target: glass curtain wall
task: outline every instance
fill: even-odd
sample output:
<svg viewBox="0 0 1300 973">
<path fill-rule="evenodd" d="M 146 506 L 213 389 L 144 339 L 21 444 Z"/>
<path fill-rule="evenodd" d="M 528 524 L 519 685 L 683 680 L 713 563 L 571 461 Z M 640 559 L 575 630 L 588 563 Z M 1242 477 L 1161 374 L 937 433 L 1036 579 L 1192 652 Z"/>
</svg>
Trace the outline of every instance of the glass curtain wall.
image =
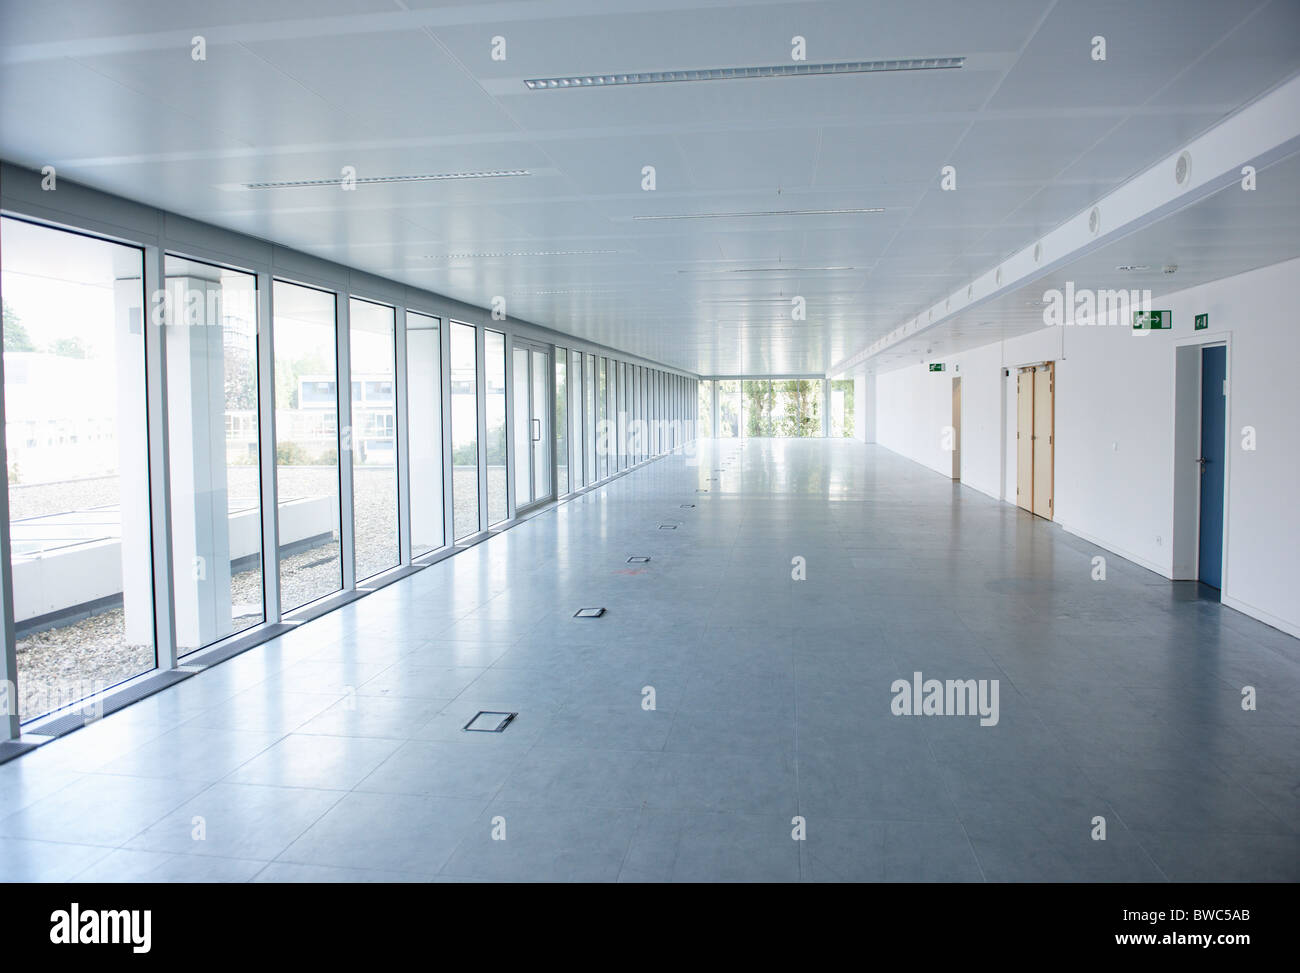
<svg viewBox="0 0 1300 973">
<path fill-rule="evenodd" d="M 487 483 L 488 525 L 492 526 L 508 518 L 507 473 L 505 334 L 491 330 L 484 330 L 486 437 L 484 448 Z"/>
<path fill-rule="evenodd" d="M 342 283 L 269 280 L 273 320 L 259 321 L 258 275 L 168 253 L 163 260 L 164 288 L 155 306 L 146 306 L 144 250 L 4 217 L 0 222 L 3 252 L 5 397 L 15 614 L 23 720 L 44 714 L 156 667 L 154 585 L 166 583 L 173 604 L 177 654 L 191 654 L 267 619 L 265 570 L 277 571 L 281 613 L 294 611 L 401 564 L 403 530 L 409 529 L 411 557 L 426 555 L 508 517 L 507 487 L 512 481 L 523 504 L 608 478 L 684 441 L 698 391 L 691 380 L 607 356 L 528 346 L 508 358 L 506 335 L 349 294 Z M 171 578 L 154 577 L 150 470 L 145 348 L 152 323 L 162 326 L 164 409 L 168 433 Z M 341 500 L 347 488 L 354 562 L 344 565 Z M 275 440 L 262 441 L 262 397 L 275 408 Z M 276 509 L 264 510 L 262 473 L 275 469 Z M 274 389 L 260 389 L 259 341 L 275 376 Z M 269 517 L 275 517 L 280 549 L 262 550 Z M 513 393 L 517 434 L 512 451 L 506 413 Z M 683 430 L 670 440 L 669 419 Z"/>
<path fill-rule="evenodd" d="M 279 541 L 278 563 L 282 611 L 290 611 L 342 589 L 343 580 L 340 531 L 340 444 L 338 414 L 336 296 L 332 293 L 278 280 L 273 284 L 276 423 L 276 465 Z"/>
<path fill-rule="evenodd" d="M 598 356 L 597 361 L 597 431 L 598 473 L 600 480 L 608 477 L 610 471 L 609 466 L 608 394 L 607 359 Z"/>
<path fill-rule="evenodd" d="M 262 565 L 260 447 L 257 360 L 257 287 L 254 275 L 167 255 L 165 259 L 167 400 L 175 626 L 178 655 L 185 655 L 264 621 Z"/>
<path fill-rule="evenodd" d="M 740 432 L 740 382 L 733 380 L 719 380 L 714 383 L 718 402 L 718 427 L 715 434 L 719 438 L 736 438 Z"/>
<path fill-rule="evenodd" d="M 558 346 L 555 350 L 554 407 L 554 420 L 556 455 L 556 476 L 557 496 L 562 497 L 570 492 L 569 475 L 569 417 L 568 408 L 569 398 L 567 382 L 568 366 L 568 351 Z"/>
<path fill-rule="evenodd" d="M 440 319 L 409 311 L 406 315 L 407 375 L 407 412 L 410 431 L 408 436 L 409 496 L 412 556 L 417 557 L 440 548 L 445 544 L 443 484 L 442 401 Z"/>
<path fill-rule="evenodd" d="M 454 539 L 459 540 L 479 532 L 478 424 L 478 389 L 476 331 L 475 326 L 453 321 L 451 325 L 450 359 Z"/>
<path fill-rule="evenodd" d="M 136 248 L 5 218 L 0 219 L 0 252 L 3 256 L 3 349 L 10 543 L 17 657 L 17 705 L 20 719 L 26 722 L 156 667 L 148 469 L 144 328 L 143 252 Z M 201 416 L 206 430 L 215 421 L 217 450 L 223 441 L 224 402 L 219 398 L 198 404 L 216 416 Z M 212 497 L 203 502 L 220 505 L 225 498 Z M 233 609 L 220 622 L 233 624 Z"/>
<path fill-rule="evenodd" d="M 532 501 L 531 448 L 530 398 L 529 381 L 529 349 L 525 346 L 517 344 L 512 346 L 513 399 L 512 410 L 515 433 L 514 448 L 514 485 L 516 509 L 525 506 Z"/>
<path fill-rule="evenodd" d="M 573 350 L 570 354 L 570 366 L 568 372 L 570 379 L 567 412 L 570 422 L 570 439 L 572 451 L 572 485 L 575 489 L 584 485 L 584 452 L 582 422 L 582 374 L 581 353 Z"/>
<path fill-rule="evenodd" d="M 351 445 L 353 456 L 353 511 L 356 577 L 360 581 L 399 565 L 396 405 L 395 314 L 394 308 L 353 298 L 349 302 L 349 352 L 351 367 Z"/>
<path fill-rule="evenodd" d="M 587 484 L 594 484 L 600 477 L 597 459 L 597 443 L 598 433 L 596 422 L 595 358 L 587 352 L 584 356 L 585 428 Z"/>
<path fill-rule="evenodd" d="M 765 380 L 742 380 L 742 434 L 746 436 L 801 438 L 820 437 L 822 433 L 822 379 Z M 727 402 L 725 387 L 734 383 L 718 382 L 720 407 Z M 727 425 L 720 409 L 719 426 Z"/>
</svg>

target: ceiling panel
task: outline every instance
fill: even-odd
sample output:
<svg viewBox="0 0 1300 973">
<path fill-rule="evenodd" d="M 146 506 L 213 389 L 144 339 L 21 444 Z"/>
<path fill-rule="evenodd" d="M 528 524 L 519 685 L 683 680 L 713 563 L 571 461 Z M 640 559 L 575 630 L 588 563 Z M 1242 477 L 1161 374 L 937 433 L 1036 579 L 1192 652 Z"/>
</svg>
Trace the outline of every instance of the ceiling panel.
<svg viewBox="0 0 1300 973">
<path fill-rule="evenodd" d="M 694 371 L 823 371 L 986 270 L 1300 68 L 1295 0 L 1152 0 L 1139 4 L 1077 0 L 918 0 L 905 4 L 644 0 L 471 3 L 454 0 L 117 0 L 51 0 L 38 4 L 0 3 L 0 156 L 28 166 L 58 163 L 60 176 L 480 304 L 505 293 L 515 315 Z M 1261 191 L 1248 199 L 1208 201 L 1178 223 L 1189 236 L 1165 247 L 1189 275 L 1211 273 L 1287 250 L 1295 207 L 1276 197 L 1286 169 L 1261 174 Z M 524 78 L 602 72 L 790 63 L 790 38 L 805 36 L 809 61 L 964 55 L 963 69 L 545 91 L 527 91 Z M 527 168 L 527 177 L 247 191 L 245 182 L 336 178 L 350 164 L 360 177 Z M 809 302 L 809 321 L 796 328 L 779 302 L 796 292 Z M 190 60 L 189 38 L 207 31 L 208 61 Z M 742 214 L 866 208 L 883 212 L 750 216 Z M 940 168 L 958 167 L 958 191 L 939 190 Z M 1095 34 L 1108 37 L 1105 63 L 1087 56 Z M 657 190 L 641 191 L 643 165 L 656 166 Z M 506 38 L 506 60 L 490 57 L 496 35 Z M 709 219 L 636 219 L 712 215 Z"/>
</svg>

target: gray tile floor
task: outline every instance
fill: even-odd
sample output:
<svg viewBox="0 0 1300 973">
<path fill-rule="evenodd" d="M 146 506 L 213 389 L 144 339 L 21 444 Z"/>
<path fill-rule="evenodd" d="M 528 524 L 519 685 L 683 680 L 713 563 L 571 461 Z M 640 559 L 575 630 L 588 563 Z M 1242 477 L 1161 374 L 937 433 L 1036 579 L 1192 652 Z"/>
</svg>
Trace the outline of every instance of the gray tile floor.
<svg viewBox="0 0 1300 973">
<path fill-rule="evenodd" d="M 1108 554 L 1108 580 L 1091 580 L 1093 546 L 881 449 L 851 442 L 752 441 L 702 445 L 698 457 L 672 456 L 0 768 L 0 877 L 6 880 L 319 881 L 413 880 L 778 881 L 1297 880 L 1300 876 L 1300 654 L 1295 640 Z M 999 680 L 998 725 L 965 716 L 893 716 L 891 684 L 920 670 L 927 678 Z M 460 728 L 480 708 L 520 712 L 505 734 L 464 733 Z M 1240 709 L 1241 686 L 1258 687 L 1258 711 Z M 607 606 L 603 619 L 571 618 L 583 606 Z M 807 581 L 792 581 L 792 558 L 806 558 Z M 1106 840 L 1093 840 L 1094 818 L 1105 818 Z M 792 839 L 801 816 L 806 840 Z"/>
</svg>

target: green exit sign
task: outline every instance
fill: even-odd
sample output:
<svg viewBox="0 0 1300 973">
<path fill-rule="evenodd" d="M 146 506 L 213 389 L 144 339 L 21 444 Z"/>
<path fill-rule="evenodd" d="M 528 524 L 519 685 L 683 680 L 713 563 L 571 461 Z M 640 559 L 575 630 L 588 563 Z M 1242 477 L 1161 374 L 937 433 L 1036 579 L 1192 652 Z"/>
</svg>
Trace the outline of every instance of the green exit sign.
<svg viewBox="0 0 1300 973">
<path fill-rule="evenodd" d="M 1208 313 L 1204 313 L 1195 315 L 1194 322 L 1194 330 L 1204 330 L 1208 329 L 1209 323 Z"/>
<path fill-rule="evenodd" d="M 1136 310 L 1133 314 L 1133 330 L 1167 330 L 1172 328 L 1172 312 L 1168 310 L 1143 312 Z"/>
<path fill-rule="evenodd" d="M 945 367 L 943 363 L 931 363 L 929 366 L 929 371 L 934 372 L 940 372 L 944 371 Z"/>
</svg>

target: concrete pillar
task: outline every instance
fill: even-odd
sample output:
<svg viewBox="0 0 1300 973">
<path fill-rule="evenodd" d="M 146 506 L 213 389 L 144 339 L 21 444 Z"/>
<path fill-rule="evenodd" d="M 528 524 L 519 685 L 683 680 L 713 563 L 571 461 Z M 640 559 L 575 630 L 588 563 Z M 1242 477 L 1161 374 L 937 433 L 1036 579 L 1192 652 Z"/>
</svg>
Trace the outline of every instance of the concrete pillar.
<svg viewBox="0 0 1300 973">
<path fill-rule="evenodd" d="M 152 646 L 155 642 L 151 545 L 150 488 L 147 458 L 149 454 L 144 343 L 144 313 L 140 276 L 127 276 L 114 281 L 115 339 L 117 390 L 115 433 L 118 455 L 121 544 L 121 574 L 126 644 Z"/>
<path fill-rule="evenodd" d="M 207 645 L 232 633 L 231 552 L 225 441 L 225 362 L 221 283 L 187 276 L 167 278 L 170 303 L 166 349 L 168 384 L 168 423 L 171 470 L 173 565 L 177 647 L 181 653 Z"/>
</svg>

